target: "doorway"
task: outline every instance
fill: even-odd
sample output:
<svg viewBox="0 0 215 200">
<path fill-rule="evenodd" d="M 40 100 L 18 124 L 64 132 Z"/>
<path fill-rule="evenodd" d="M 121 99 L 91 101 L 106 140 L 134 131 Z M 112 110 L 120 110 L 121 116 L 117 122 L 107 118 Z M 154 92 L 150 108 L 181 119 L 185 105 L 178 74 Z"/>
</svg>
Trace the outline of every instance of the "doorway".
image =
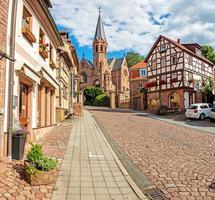
<svg viewBox="0 0 215 200">
<path fill-rule="evenodd" d="M 25 84 L 20 82 L 19 103 L 19 121 L 22 126 L 22 127 L 27 128 L 28 122 L 28 98 L 29 86 Z"/>
</svg>

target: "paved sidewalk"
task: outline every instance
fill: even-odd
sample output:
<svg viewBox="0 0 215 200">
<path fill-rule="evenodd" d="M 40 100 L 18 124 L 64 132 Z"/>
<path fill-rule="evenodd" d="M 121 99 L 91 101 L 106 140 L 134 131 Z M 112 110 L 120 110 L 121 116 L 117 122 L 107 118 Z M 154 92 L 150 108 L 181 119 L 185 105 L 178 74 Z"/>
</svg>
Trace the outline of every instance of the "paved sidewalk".
<svg viewBox="0 0 215 200">
<path fill-rule="evenodd" d="M 52 197 L 53 200 L 62 200 L 66 199 L 71 200 L 131 200 L 146 199 L 134 183 L 130 179 L 130 183 L 139 195 L 139 198 L 127 181 L 130 178 L 112 150 L 94 120 L 89 111 L 85 111 L 85 117 L 77 119 L 74 124 L 68 145 L 55 187 Z"/>
</svg>

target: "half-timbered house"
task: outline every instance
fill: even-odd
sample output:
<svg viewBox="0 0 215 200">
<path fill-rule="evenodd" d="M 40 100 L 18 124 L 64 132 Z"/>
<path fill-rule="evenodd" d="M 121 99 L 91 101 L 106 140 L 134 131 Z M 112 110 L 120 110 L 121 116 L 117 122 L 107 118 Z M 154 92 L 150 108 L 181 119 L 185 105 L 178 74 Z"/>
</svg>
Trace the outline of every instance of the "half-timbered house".
<svg viewBox="0 0 215 200">
<path fill-rule="evenodd" d="M 147 86 L 148 90 L 148 107 L 150 110 L 157 109 L 160 105 L 160 104 L 168 106 L 168 108 L 173 109 L 178 109 L 181 111 L 185 110 L 189 105 L 193 103 L 202 102 L 202 95 L 200 90 L 202 85 L 207 77 L 213 77 L 213 63 L 212 63 L 201 55 L 201 46 L 195 43 L 191 44 L 181 44 L 179 39 L 176 41 L 163 36 L 159 36 L 147 56 L 145 60 L 147 62 L 148 78 Z"/>
</svg>

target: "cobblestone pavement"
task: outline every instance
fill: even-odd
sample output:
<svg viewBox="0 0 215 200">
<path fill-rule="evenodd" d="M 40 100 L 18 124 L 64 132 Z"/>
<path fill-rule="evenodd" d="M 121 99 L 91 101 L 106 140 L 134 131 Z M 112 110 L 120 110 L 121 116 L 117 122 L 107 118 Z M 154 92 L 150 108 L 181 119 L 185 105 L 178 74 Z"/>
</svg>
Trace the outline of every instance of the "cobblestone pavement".
<svg viewBox="0 0 215 200">
<path fill-rule="evenodd" d="M 72 200 L 137 200 L 139 199 L 133 189 L 136 186 L 133 182 L 133 187 L 126 181 L 131 177 L 127 175 L 125 177 L 121 170 L 119 161 L 104 138 L 102 133 L 89 112 L 85 110 L 84 114 L 84 118 L 77 119 L 74 124 L 66 152 L 61 167 L 52 198 L 52 200 L 66 200 L 64 199 Z M 139 189 L 141 199 L 143 200 L 146 198 Z"/>
<path fill-rule="evenodd" d="M 142 116 L 129 112 L 111 112 L 107 110 L 92 110 L 95 116 L 103 126 L 112 139 L 127 153 L 129 157 L 148 178 L 156 186 L 164 193 L 166 197 L 172 200 L 210 200 L 215 199 L 215 189 L 211 189 L 215 186 L 214 180 L 215 176 L 215 136 L 206 132 L 188 128 L 171 124 L 158 120 Z"/>
<path fill-rule="evenodd" d="M 0 200 L 25 200 L 29 199 L 40 200 L 46 200 L 51 199 L 52 191 L 53 193 L 54 184 L 49 185 L 45 186 L 30 186 L 26 181 L 23 172 L 23 161 L 14 161 L 9 164 L 0 163 Z M 58 168 L 60 164 L 66 148 L 71 131 L 71 123 L 62 123 L 61 125 L 53 129 L 45 135 L 45 137 L 39 141 L 43 146 L 44 154 L 58 158 Z"/>
</svg>

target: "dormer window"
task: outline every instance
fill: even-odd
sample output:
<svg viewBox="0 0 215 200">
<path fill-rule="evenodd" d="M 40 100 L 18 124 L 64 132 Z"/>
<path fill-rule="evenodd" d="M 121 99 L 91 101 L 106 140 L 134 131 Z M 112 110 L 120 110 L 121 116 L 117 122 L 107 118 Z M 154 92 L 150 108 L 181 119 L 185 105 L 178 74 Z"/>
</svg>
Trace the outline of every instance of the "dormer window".
<svg viewBox="0 0 215 200">
<path fill-rule="evenodd" d="M 162 44 L 164 45 L 161 45 L 160 49 L 160 53 L 162 53 L 166 51 L 166 49 L 167 51 L 166 44 Z"/>
</svg>

